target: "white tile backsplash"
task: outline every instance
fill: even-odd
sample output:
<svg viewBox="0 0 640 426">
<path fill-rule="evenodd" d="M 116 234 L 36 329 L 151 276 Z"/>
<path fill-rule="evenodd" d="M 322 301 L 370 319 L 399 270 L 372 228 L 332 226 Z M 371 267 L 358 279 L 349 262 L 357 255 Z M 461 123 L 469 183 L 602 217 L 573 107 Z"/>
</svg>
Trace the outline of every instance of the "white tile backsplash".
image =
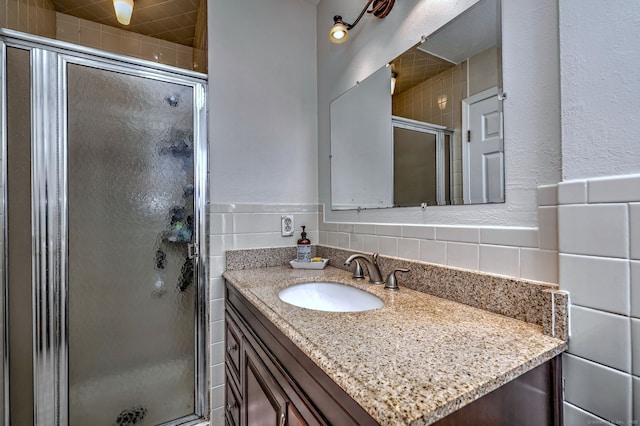
<svg viewBox="0 0 640 426">
<path fill-rule="evenodd" d="M 212 344 L 220 342 L 224 342 L 225 338 L 224 320 L 210 322 L 210 343 Z"/>
<path fill-rule="evenodd" d="M 402 238 L 398 240 L 398 257 L 403 258 L 415 260 L 420 260 L 420 240 L 416 239 Z"/>
<path fill-rule="evenodd" d="M 558 184 L 558 203 L 562 205 L 563 204 L 579 204 L 587 202 L 587 185 L 586 181 L 570 181 L 566 182 L 562 182 Z"/>
<path fill-rule="evenodd" d="M 365 235 L 363 239 L 363 250 L 367 252 L 379 252 L 379 237 L 370 235 Z"/>
<path fill-rule="evenodd" d="M 640 259 L 640 203 L 633 203 L 629 205 L 630 239 L 630 257 L 633 259 Z"/>
<path fill-rule="evenodd" d="M 426 262 L 444 265 L 446 264 L 446 255 L 447 243 L 445 242 L 429 240 L 420 240 L 420 260 Z"/>
<path fill-rule="evenodd" d="M 538 207 L 538 246 L 540 249 L 553 250 L 558 250 L 558 210 L 557 205 L 553 207 Z"/>
<path fill-rule="evenodd" d="M 398 239 L 393 237 L 388 237 L 381 236 L 379 239 L 379 253 L 384 255 L 396 257 L 398 256 Z"/>
<path fill-rule="evenodd" d="M 375 234 L 375 225 L 371 224 L 356 224 L 354 225 L 355 229 L 355 233 L 360 234 L 371 234 L 369 235 Z"/>
<path fill-rule="evenodd" d="M 488 245 L 480 245 L 479 252 L 479 269 L 480 271 L 515 277 L 519 277 L 520 273 L 519 269 L 520 261 L 520 249 L 515 247 L 498 246 Z"/>
<path fill-rule="evenodd" d="M 402 236 L 402 227 L 399 225 L 375 225 L 375 234 L 381 236 L 393 236 L 398 237 Z"/>
<path fill-rule="evenodd" d="M 613 425 L 613 424 L 586 411 L 569 403 L 565 402 L 563 406 L 564 410 L 563 412 L 564 416 L 563 421 L 564 426 L 576 426 L 599 425 Z"/>
<path fill-rule="evenodd" d="M 625 315 L 629 315 L 629 268 L 627 260 L 600 257 L 580 256 L 565 254 L 560 254 L 560 272 L 559 276 L 561 288 L 570 292 L 571 296 L 571 303 L 579 305 Z"/>
<path fill-rule="evenodd" d="M 402 225 L 402 236 L 406 238 L 428 239 L 431 240 L 435 239 L 435 227 L 431 226 L 422 226 Z"/>
<path fill-rule="evenodd" d="M 602 311 L 585 308 L 573 305 L 570 310 L 570 331 L 569 352 L 573 354 L 628 373 L 631 371 L 631 345 L 630 318 L 625 316 L 606 313 Z"/>
<path fill-rule="evenodd" d="M 520 277 L 525 279 L 550 283 L 558 283 L 558 256 L 557 251 L 520 248 Z"/>
<path fill-rule="evenodd" d="M 480 228 L 480 243 L 485 244 L 506 246 L 538 248 L 538 230 L 534 228 Z"/>
<path fill-rule="evenodd" d="M 635 350 L 632 350 L 632 373 L 637 376 L 640 376 L 640 319 L 630 318 L 631 328 L 631 342 Z"/>
<path fill-rule="evenodd" d="M 338 232 L 353 233 L 355 229 L 355 228 L 354 224 L 348 223 L 339 223 L 338 222 L 337 227 Z"/>
<path fill-rule="evenodd" d="M 223 385 L 225 382 L 225 367 L 224 363 L 220 363 L 212 366 L 211 369 L 211 384 L 212 388 Z"/>
<path fill-rule="evenodd" d="M 446 257 L 446 265 L 465 269 L 478 270 L 479 262 L 479 246 L 476 244 L 471 244 L 447 242 Z"/>
<path fill-rule="evenodd" d="M 224 405 L 225 401 L 225 387 L 224 385 L 220 385 L 215 387 L 211 389 L 211 407 L 219 407 Z"/>
<path fill-rule="evenodd" d="M 565 381 L 565 400 L 570 403 L 614 423 L 630 424 L 631 418 L 631 386 L 631 376 L 614 369 L 565 353 L 563 357 L 563 377 Z"/>
<path fill-rule="evenodd" d="M 640 261 L 630 261 L 630 288 L 631 310 L 631 316 L 635 317 L 640 318 Z"/>
<path fill-rule="evenodd" d="M 210 344 L 210 362 L 212 366 L 220 363 L 224 363 L 225 353 L 225 342 L 218 342 Z"/>
<path fill-rule="evenodd" d="M 558 206 L 558 187 L 557 183 L 552 185 L 544 185 L 538 186 L 538 206 Z"/>
<path fill-rule="evenodd" d="M 350 245 L 350 234 L 341 232 L 336 233 L 336 247 L 347 249 L 349 249 Z"/>
<path fill-rule="evenodd" d="M 356 251 L 363 251 L 364 249 L 364 236 L 360 234 L 351 234 L 350 237 L 350 249 Z"/>
<path fill-rule="evenodd" d="M 561 231 L 559 237 L 559 248 L 561 253 L 566 253 L 613 257 L 627 257 L 629 252 L 629 241 L 628 208 L 626 204 L 609 204 L 605 205 L 579 205 L 559 206 L 558 211 L 558 226 Z"/>
<path fill-rule="evenodd" d="M 588 182 L 588 203 L 604 203 L 627 202 L 640 201 L 640 175 L 630 175 L 628 176 L 619 176 L 604 178 L 593 179 Z"/>
<path fill-rule="evenodd" d="M 442 241 L 446 241 L 472 243 L 480 243 L 480 229 L 476 227 L 465 227 L 443 226 L 437 226 L 435 231 L 436 239 Z"/>
<path fill-rule="evenodd" d="M 635 421 L 640 423 L 640 377 L 632 377 L 633 385 L 632 383 L 633 389 L 633 410 L 632 408 L 634 422 Z"/>
<path fill-rule="evenodd" d="M 221 277 L 216 277 L 214 278 L 210 278 L 210 288 L 209 299 L 211 300 L 222 299 L 224 296 L 224 279 Z"/>
<path fill-rule="evenodd" d="M 211 234 L 233 234 L 233 215 L 228 213 L 210 213 L 210 230 Z"/>
</svg>

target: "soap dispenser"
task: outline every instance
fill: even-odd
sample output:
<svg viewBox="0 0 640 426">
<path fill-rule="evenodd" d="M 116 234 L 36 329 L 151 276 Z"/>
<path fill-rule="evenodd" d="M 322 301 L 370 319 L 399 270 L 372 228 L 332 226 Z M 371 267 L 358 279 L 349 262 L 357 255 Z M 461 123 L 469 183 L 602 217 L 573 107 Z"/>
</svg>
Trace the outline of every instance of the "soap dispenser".
<svg viewBox="0 0 640 426">
<path fill-rule="evenodd" d="M 301 238 L 297 242 L 297 262 L 311 262 L 311 241 L 306 237 L 307 235 L 305 231 L 305 226 L 302 226 Z"/>
</svg>

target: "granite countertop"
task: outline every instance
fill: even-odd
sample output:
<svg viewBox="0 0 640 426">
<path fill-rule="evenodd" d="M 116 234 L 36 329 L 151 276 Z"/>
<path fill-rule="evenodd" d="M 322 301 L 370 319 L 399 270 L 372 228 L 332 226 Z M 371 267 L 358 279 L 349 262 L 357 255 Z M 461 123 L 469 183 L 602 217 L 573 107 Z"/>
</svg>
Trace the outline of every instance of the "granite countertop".
<svg viewBox="0 0 640 426">
<path fill-rule="evenodd" d="M 295 270 L 286 265 L 264 268 L 230 271 L 224 272 L 224 278 L 272 322 L 375 419 L 382 425 L 397 424 L 420 425 L 431 424 L 566 350 L 566 342 L 543 334 L 543 327 L 401 287 L 399 292 L 384 290 L 382 286 L 352 279 L 349 272 L 329 266 L 323 270 Z M 313 281 L 327 281 L 347 284 L 367 291 L 381 298 L 385 303 L 382 308 L 363 312 L 343 313 L 323 312 L 297 307 L 281 301 L 278 296 L 280 290 L 293 284 Z"/>
</svg>

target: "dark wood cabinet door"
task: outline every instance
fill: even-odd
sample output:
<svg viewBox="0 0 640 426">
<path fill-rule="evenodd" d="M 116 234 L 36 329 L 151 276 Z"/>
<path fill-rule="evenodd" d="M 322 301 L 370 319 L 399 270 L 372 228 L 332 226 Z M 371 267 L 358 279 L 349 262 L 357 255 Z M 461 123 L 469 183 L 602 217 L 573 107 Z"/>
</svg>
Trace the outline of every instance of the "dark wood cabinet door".
<svg viewBox="0 0 640 426">
<path fill-rule="evenodd" d="M 241 402 L 234 387 L 229 380 L 228 371 L 227 373 L 226 396 L 226 404 L 225 406 L 227 423 L 236 426 L 240 426 L 240 406 Z"/>
<path fill-rule="evenodd" d="M 292 404 L 287 404 L 287 426 L 306 426 L 308 425 L 301 415 Z"/>
<path fill-rule="evenodd" d="M 245 355 L 244 372 L 244 410 L 246 418 L 245 425 L 256 426 L 284 426 L 286 422 L 286 415 L 287 399 L 283 392 L 263 364 L 258 356 L 250 345 L 245 345 L 244 350 Z"/>
</svg>

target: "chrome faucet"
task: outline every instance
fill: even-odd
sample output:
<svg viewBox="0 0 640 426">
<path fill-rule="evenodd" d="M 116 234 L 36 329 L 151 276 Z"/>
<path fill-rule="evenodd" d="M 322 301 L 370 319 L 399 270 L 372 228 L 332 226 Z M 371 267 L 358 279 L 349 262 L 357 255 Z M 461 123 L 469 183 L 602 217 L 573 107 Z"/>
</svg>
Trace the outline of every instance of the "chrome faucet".
<svg viewBox="0 0 640 426">
<path fill-rule="evenodd" d="M 377 261 L 378 253 L 374 253 L 370 256 L 365 254 L 357 253 L 350 256 L 345 260 L 344 265 L 346 266 L 350 266 L 351 262 L 357 259 L 361 259 L 365 261 L 369 275 L 369 282 L 373 284 L 380 284 L 384 283 Z"/>
</svg>

